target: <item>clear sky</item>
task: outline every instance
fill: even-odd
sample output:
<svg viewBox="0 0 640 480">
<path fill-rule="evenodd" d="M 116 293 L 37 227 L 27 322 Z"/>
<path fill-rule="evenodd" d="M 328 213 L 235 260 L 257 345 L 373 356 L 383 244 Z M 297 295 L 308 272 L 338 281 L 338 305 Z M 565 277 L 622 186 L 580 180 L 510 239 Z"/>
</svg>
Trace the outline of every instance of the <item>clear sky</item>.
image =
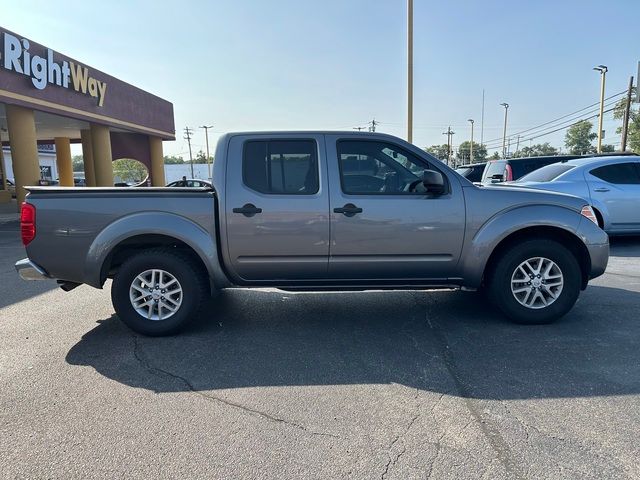
<svg viewBox="0 0 640 480">
<path fill-rule="evenodd" d="M 373 118 L 380 122 L 378 130 L 405 137 L 406 127 L 406 2 L 402 0 L 299 0 L 135 1 L 112 0 L 108 2 L 3 0 L 1 21 L 4 27 L 173 102 L 178 140 L 165 143 L 165 154 L 188 154 L 181 130 L 186 126 L 214 125 L 210 139 L 213 143 L 221 132 L 258 129 L 348 129 L 364 125 Z M 607 96 L 625 90 L 640 58 L 640 0 L 530 0 L 440 1 L 414 0 L 414 143 L 421 146 L 447 142 L 442 133 L 450 124 L 455 132 L 454 145 L 469 138 L 469 117 L 476 120 L 475 140 L 479 140 L 483 88 L 485 92 L 484 141 L 502 136 L 503 111 L 500 102 L 509 102 L 509 133 L 523 130 L 598 102 L 600 77 L 591 67 L 600 64 L 608 65 Z M 605 116 L 606 143 L 619 143 L 614 123 Z M 563 132 L 533 140 L 563 146 Z M 204 148 L 204 132 L 195 130 L 194 149 Z"/>
</svg>

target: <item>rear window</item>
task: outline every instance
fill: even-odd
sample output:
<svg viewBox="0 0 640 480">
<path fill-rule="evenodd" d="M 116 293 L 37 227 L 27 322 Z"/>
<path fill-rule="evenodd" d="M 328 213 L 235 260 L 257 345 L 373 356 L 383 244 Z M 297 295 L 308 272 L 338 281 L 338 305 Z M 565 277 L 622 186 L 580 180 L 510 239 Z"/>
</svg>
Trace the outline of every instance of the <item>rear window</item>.
<svg viewBox="0 0 640 480">
<path fill-rule="evenodd" d="M 542 167 L 522 177 L 519 181 L 546 182 L 551 181 L 563 174 L 576 167 L 565 163 L 557 163 Z"/>
<path fill-rule="evenodd" d="M 485 168 L 483 176 L 483 181 L 487 181 L 491 179 L 495 175 L 504 175 L 506 163 L 506 161 L 493 161 L 489 162 Z"/>
</svg>

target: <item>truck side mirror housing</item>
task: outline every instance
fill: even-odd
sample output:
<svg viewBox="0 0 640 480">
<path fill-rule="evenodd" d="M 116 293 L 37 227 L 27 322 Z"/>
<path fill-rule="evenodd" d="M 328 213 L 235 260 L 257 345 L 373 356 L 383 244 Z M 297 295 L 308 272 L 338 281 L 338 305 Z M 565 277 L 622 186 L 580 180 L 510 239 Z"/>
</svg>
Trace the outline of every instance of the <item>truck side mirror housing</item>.
<svg viewBox="0 0 640 480">
<path fill-rule="evenodd" d="M 444 179 L 441 173 L 433 170 L 424 170 L 422 177 L 422 182 L 427 191 L 432 194 L 439 195 L 443 195 L 446 191 Z"/>
</svg>

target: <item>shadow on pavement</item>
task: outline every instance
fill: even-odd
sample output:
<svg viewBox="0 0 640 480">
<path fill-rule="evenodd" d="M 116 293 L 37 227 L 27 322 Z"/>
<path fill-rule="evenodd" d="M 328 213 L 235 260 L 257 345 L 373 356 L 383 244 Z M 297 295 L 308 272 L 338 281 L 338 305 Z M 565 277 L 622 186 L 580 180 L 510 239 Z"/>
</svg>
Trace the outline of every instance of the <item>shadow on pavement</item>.
<svg viewBox="0 0 640 480">
<path fill-rule="evenodd" d="M 19 225 L 17 222 L 5 222 L 0 224 L 0 308 L 2 308 L 39 295 L 46 292 L 57 288 L 58 286 L 55 281 L 25 281 L 20 278 L 14 267 L 15 262 L 27 256 L 24 248 L 20 240 Z"/>
<path fill-rule="evenodd" d="M 640 257 L 640 236 L 619 236 L 617 237 L 610 237 L 610 252 L 612 256 L 625 257 Z"/>
<path fill-rule="evenodd" d="M 100 322 L 69 351 L 66 359 L 69 364 L 91 366 L 104 376 L 130 386 L 161 392 L 226 389 L 238 387 L 398 383 L 419 389 L 487 399 L 516 399 L 634 394 L 640 392 L 640 351 L 637 347 L 640 323 L 636 320 L 640 294 L 625 290 L 605 287 L 590 287 L 570 314 L 557 324 L 546 326 L 515 326 L 501 318 L 475 294 L 456 292 L 414 292 L 313 294 L 255 291 L 229 291 L 208 307 L 212 313 L 180 336 L 165 338 L 146 338 L 133 335 L 115 316 Z"/>
</svg>

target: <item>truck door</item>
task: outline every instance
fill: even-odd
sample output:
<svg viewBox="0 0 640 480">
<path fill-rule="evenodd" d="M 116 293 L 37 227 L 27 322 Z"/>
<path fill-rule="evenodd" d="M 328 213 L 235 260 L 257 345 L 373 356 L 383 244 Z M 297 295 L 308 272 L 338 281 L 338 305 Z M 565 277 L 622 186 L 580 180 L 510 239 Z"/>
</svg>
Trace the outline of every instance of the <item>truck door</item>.
<svg viewBox="0 0 640 480">
<path fill-rule="evenodd" d="M 228 148 L 225 196 L 226 244 L 232 274 L 237 280 L 264 281 L 309 280 L 326 278 L 328 266 L 329 232 L 329 203 L 323 135 L 296 134 L 292 135 L 270 135 L 232 136 Z"/>
<path fill-rule="evenodd" d="M 432 164 L 426 159 L 391 141 L 327 135 L 326 140 L 330 182 L 332 186 L 330 199 L 331 243 L 329 262 L 329 277 L 339 279 L 382 279 L 399 281 L 417 279 L 441 280 L 454 276 L 464 240 L 465 218 L 465 205 L 461 185 L 453 175 L 447 176 L 445 171 Z M 445 179 L 447 190 L 445 194 L 436 196 L 416 192 L 415 182 L 419 182 L 425 169 L 439 170 Z"/>
</svg>

